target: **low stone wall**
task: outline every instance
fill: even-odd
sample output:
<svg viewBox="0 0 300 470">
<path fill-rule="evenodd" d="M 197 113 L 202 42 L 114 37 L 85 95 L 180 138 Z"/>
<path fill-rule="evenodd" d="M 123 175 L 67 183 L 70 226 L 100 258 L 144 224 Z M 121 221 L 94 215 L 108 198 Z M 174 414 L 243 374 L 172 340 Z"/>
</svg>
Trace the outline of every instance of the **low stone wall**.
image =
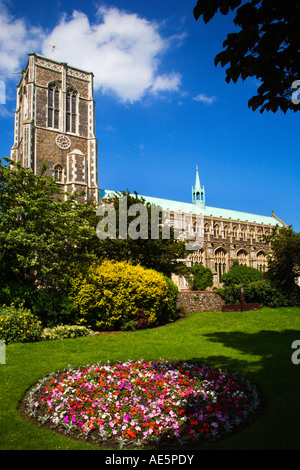
<svg viewBox="0 0 300 470">
<path fill-rule="evenodd" d="M 177 307 L 184 306 L 188 313 L 203 312 L 222 311 L 222 308 L 225 302 L 220 295 L 213 291 L 181 291 L 178 296 Z"/>
</svg>

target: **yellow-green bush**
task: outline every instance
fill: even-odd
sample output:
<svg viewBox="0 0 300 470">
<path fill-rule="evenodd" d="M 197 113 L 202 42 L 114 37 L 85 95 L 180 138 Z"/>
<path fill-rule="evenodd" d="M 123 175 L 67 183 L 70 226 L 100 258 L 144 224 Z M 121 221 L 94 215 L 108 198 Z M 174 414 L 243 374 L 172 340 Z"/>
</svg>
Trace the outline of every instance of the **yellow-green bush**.
<svg viewBox="0 0 300 470">
<path fill-rule="evenodd" d="M 0 306 L 0 340 L 4 341 L 6 344 L 20 342 L 32 342 L 40 340 L 40 338 L 42 331 L 42 327 L 41 323 L 36 316 L 32 314 L 30 310 L 20 307 L 16 307 L 13 305 L 8 306 Z"/>
<path fill-rule="evenodd" d="M 147 326 L 151 327 L 159 324 L 167 317 L 165 313 L 169 302 L 169 287 L 163 275 L 153 270 L 144 268 L 140 266 L 134 266 L 127 262 L 116 262 L 107 260 L 100 264 L 93 264 L 82 274 L 73 279 L 71 283 L 71 298 L 77 310 L 77 324 L 83 325 L 94 330 L 125 330 L 133 327 L 138 320 L 137 314 L 142 312 L 147 321 Z"/>
</svg>

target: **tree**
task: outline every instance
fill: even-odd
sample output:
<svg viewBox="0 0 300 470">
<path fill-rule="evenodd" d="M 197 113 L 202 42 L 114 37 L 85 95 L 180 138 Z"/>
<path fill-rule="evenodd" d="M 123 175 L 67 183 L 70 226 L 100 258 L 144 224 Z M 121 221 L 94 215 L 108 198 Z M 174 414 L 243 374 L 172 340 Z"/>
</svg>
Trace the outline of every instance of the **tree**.
<svg viewBox="0 0 300 470">
<path fill-rule="evenodd" d="M 200 291 L 204 290 L 208 287 L 211 287 L 213 284 L 213 274 L 210 268 L 206 268 L 201 264 L 196 263 L 192 267 L 191 272 L 192 274 L 191 289 L 196 291 Z"/>
<path fill-rule="evenodd" d="M 176 239 L 173 228 L 169 228 L 169 238 L 162 238 L 164 222 L 161 211 L 159 212 L 158 225 L 158 239 L 153 237 L 151 221 L 153 221 L 152 205 L 146 201 L 136 193 L 131 195 L 128 190 L 116 193 L 101 202 L 112 207 L 115 220 L 111 219 L 113 231 L 111 238 L 102 239 L 102 255 L 106 258 L 117 261 L 129 261 L 133 264 L 140 264 L 146 268 L 153 269 L 169 277 L 174 273 L 185 275 L 190 271 L 181 260 L 185 259 L 188 253 L 185 247 L 185 243 Z M 125 224 L 120 231 L 122 213 L 126 209 L 126 220 Z M 141 212 L 138 216 L 133 210 L 130 216 L 130 209 L 137 207 Z M 101 222 L 104 226 L 107 216 L 104 212 L 101 216 Z M 126 201 L 126 207 L 122 208 L 122 201 Z"/>
<path fill-rule="evenodd" d="M 300 233 L 296 233 L 291 226 L 287 227 L 283 227 L 279 229 L 274 228 L 271 234 L 265 237 L 265 240 L 271 244 L 271 256 L 269 259 L 269 264 L 268 277 L 286 292 L 291 292 L 295 290 L 297 278 L 300 276 Z"/>
<path fill-rule="evenodd" d="M 100 256 L 99 243 L 95 230 L 96 220 L 96 207 L 91 203 L 74 203 L 75 195 L 69 196 L 65 195 L 55 181 L 44 174 L 45 167 L 39 175 L 35 175 L 30 169 L 24 168 L 18 163 L 5 159 L 10 165 L 0 163 L 0 274 L 1 286 L 10 281 L 40 289 L 44 287 L 58 287 L 62 283 L 70 269 L 81 263 L 96 259 Z"/>
<path fill-rule="evenodd" d="M 255 268 L 244 265 L 239 265 L 238 261 L 236 261 L 228 272 L 223 274 L 221 278 L 221 282 L 226 286 L 242 285 L 246 285 L 253 282 L 259 281 L 263 279 L 263 273 Z"/>
<path fill-rule="evenodd" d="M 236 15 L 233 23 L 239 28 L 238 32 L 228 34 L 226 39 L 223 43 L 224 50 L 215 56 L 215 65 L 220 63 L 222 67 L 229 64 L 226 73 L 226 83 L 232 80 L 235 84 L 239 78 L 243 80 L 249 77 L 254 77 L 261 82 L 256 94 L 248 102 L 248 106 L 254 111 L 259 108 L 262 114 L 264 110 L 276 112 L 280 108 L 285 114 L 288 110 L 299 111 L 299 100 L 295 91 L 299 88 L 300 82 L 298 84 L 300 65 L 300 4 L 294 0 L 252 0 L 245 3 L 241 6 L 242 0 L 198 0 L 194 10 L 194 16 L 197 21 L 202 16 L 205 23 L 209 22 L 219 10 L 224 16 L 230 11 L 236 10 Z"/>
</svg>

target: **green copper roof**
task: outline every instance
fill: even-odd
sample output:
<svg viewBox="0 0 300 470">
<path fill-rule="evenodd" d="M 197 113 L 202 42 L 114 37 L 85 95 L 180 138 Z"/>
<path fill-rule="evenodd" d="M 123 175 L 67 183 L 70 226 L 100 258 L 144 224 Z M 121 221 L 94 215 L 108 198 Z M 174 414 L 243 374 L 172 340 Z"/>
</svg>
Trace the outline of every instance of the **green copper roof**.
<svg viewBox="0 0 300 470">
<path fill-rule="evenodd" d="M 278 219 L 274 215 L 270 216 L 266 216 L 231 210 L 220 208 L 205 206 L 204 208 L 200 207 L 195 204 L 147 196 L 141 195 L 137 196 L 145 198 L 145 201 L 161 207 L 162 209 L 180 212 L 195 214 L 204 214 L 204 216 L 212 216 L 216 218 L 220 217 L 226 219 L 238 220 L 242 222 L 259 223 L 257 224 L 276 225 L 282 226 L 285 224 Z M 106 190 L 100 190 L 100 197 L 101 199 L 113 194 L 116 191 Z"/>
</svg>

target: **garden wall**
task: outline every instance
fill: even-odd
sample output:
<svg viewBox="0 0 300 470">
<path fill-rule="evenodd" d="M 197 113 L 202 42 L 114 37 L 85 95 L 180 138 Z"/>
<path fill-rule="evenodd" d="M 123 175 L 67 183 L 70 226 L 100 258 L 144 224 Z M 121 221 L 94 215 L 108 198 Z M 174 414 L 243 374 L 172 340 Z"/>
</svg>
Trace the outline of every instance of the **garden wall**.
<svg viewBox="0 0 300 470">
<path fill-rule="evenodd" d="M 181 291 L 178 296 L 177 307 L 184 306 L 187 312 L 192 313 L 198 312 L 221 311 L 223 306 L 225 302 L 220 295 L 213 291 Z"/>
</svg>

